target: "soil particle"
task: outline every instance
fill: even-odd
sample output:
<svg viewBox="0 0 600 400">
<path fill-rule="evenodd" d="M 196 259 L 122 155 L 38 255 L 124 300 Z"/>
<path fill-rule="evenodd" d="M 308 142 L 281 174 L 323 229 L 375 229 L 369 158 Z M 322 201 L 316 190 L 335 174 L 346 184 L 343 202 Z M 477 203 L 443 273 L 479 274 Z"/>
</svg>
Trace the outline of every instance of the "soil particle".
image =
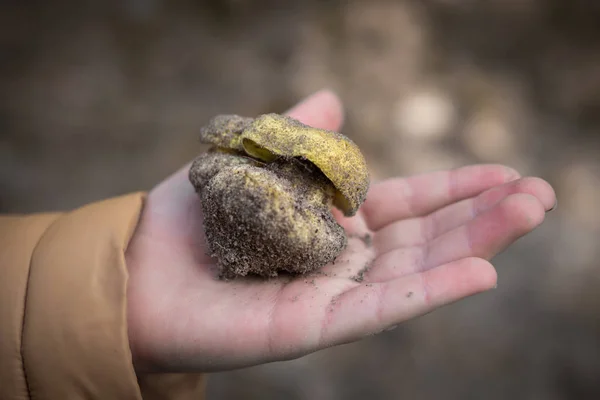
<svg viewBox="0 0 600 400">
<path fill-rule="evenodd" d="M 349 278 L 352 280 L 359 283 L 364 281 L 364 275 L 368 272 L 371 267 L 371 262 L 367 262 L 361 270 L 359 270 L 357 274 Z"/>
<path fill-rule="evenodd" d="M 367 233 L 365 235 L 361 237 L 361 239 L 367 248 L 370 248 L 372 245 L 372 238 L 371 234 Z"/>
<path fill-rule="evenodd" d="M 348 235 L 349 238 L 357 238 L 361 240 L 365 246 L 365 247 L 369 248 L 372 247 L 372 235 L 369 233 L 365 233 L 364 235 L 354 234 Z"/>
</svg>

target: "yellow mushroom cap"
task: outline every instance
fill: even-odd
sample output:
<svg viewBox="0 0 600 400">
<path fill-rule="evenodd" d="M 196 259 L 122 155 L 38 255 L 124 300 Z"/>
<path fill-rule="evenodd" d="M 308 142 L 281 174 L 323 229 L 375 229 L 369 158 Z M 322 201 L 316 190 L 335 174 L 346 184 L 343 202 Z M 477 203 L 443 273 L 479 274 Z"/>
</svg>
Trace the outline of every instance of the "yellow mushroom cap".
<svg viewBox="0 0 600 400">
<path fill-rule="evenodd" d="M 267 162 L 272 161 L 279 157 L 294 157 L 303 158 L 311 162 L 330 180 L 337 190 L 334 200 L 334 205 L 344 212 L 346 216 L 354 215 L 365 199 L 369 186 L 369 174 L 365 160 L 357 145 L 344 135 L 334 132 L 310 127 L 292 118 L 275 114 L 267 114 L 259 117 L 250 123 L 243 131 L 241 135 L 241 143 L 245 152 L 251 156 Z"/>
</svg>

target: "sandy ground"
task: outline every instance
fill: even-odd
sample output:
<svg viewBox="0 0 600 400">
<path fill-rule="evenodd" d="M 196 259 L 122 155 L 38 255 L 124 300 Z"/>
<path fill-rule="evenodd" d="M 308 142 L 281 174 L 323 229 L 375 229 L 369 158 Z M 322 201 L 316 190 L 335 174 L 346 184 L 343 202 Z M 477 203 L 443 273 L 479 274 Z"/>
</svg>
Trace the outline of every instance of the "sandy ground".
<svg viewBox="0 0 600 400">
<path fill-rule="evenodd" d="M 600 5 L 592 2 L 548 0 L 300 1 L 235 0 L 219 1 L 182 1 L 146 0 L 69 2 L 64 0 L 48 3 L 7 1 L 0 6 L 0 212 L 22 212 L 63 209 L 132 190 L 147 189 L 196 155 L 198 129 L 212 115 L 223 112 L 250 115 L 271 111 L 280 112 L 313 91 L 327 86 L 339 92 L 348 109 L 344 132 L 362 147 L 376 179 L 480 162 L 502 162 L 551 181 L 557 192 L 560 207 L 549 215 L 542 227 L 494 260 L 499 272 L 499 289 L 440 310 L 365 341 L 328 350 L 295 361 L 212 375 L 208 390 L 211 399 L 399 399 L 591 399 L 600 397 L 600 296 L 600 249 L 597 244 L 600 231 L 600 27 Z"/>
</svg>

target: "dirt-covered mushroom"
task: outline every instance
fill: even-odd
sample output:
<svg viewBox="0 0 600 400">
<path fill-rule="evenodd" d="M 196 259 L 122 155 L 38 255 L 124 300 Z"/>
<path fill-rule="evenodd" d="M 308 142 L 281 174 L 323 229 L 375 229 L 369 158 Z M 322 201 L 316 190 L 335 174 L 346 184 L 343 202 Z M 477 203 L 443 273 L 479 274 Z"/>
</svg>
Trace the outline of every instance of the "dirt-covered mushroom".
<svg viewBox="0 0 600 400">
<path fill-rule="evenodd" d="M 277 276 L 278 272 L 305 273 L 313 271 L 333 261 L 347 245 L 347 238 L 344 230 L 332 216 L 331 207 L 336 206 L 346 215 L 354 215 L 364 200 L 369 186 L 369 176 L 365 161 L 356 144 L 342 134 L 309 127 L 291 118 L 269 113 L 254 120 L 234 115 L 224 115 L 213 118 L 201 131 L 201 141 L 213 145 L 211 149 L 194 160 L 188 176 L 200 197 L 204 215 L 204 228 L 211 254 L 216 258 L 222 277 L 229 278 L 251 274 L 266 276 Z"/>
</svg>

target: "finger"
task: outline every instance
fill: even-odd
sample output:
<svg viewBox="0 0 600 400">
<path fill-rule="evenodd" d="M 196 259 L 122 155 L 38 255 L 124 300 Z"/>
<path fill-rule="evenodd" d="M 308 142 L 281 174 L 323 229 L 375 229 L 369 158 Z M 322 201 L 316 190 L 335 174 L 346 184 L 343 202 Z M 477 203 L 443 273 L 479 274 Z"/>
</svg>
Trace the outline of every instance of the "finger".
<svg viewBox="0 0 600 400">
<path fill-rule="evenodd" d="M 452 203 L 475 196 L 490 188 L 519 178 L 519 173 L 508 167 L 500 165 L 474 165 L 447 171 L 443 171 L 425 174 L 403 179 L 392 179 L 373 186 L 369 192 L 367 199 L 361 208 L 361 210 L 370 229 L 377 230 L 399 219 L 420 217 Z"/>
<path fill-rule="evenodd" d="M 287 115 L 298 120 L 307 125 L 317 128 L 335 131 L 339 131 L 342 125 L 344 116 L 343 107 L 340 99 L 335 93 L 329 90 L 322 90 L 310 96 L 305 99 L 291 109 L 286 112 Z"/>
<path fill-rule="evenodd" d="M 538 199 L 528 194 L 523 193 L 510 196 L 500 202 L 468 223 L 452 230 L 442 235 L 425 245 L 418 246 L 400 247 L 382 254 L 373 262 L 372 266 L 364 278 L 370 282 L 382 282 L 429 269 L 433 267 L 466 257 L 480 257 L 486 259 L 490 259 L 510 244 L 533 229 L 542 222 L 544 215 L 543 207 Z"/>
<path fill-rule="evenodd" d="M 497 279 L 496 271 L 489 262 L 476 258 L 468 258 L 449 263 L 424 272 L 381 283 L 364 284 L 352 289 L 336 299 L 329 306 L 322 326 L 321 343 L 323 347 L 350 342 L 371 334 L 378 333 L 387 328 L 431 311 L 439 307 L 495 287 Z"/>
<path fill-rule="evenodd" d="M 478 257 L 486 259 L 490 259 L 518 239 L 531 231 L 543 222 L 545 215 L 544 205 L 537 198 L 528 194 L 514 194 L 502 200 L 499 204 L 468 223 L 443 234 L 426 245 L 426 249 L 421 268 L 426 269 L 466 257 Z"/>
<path fill-rule="evenodd" d="M 508 196 L 521 193 L 524 194 L 529 194 L 537 198 L 542 204 L 545 211 L 551 210 L 554 206 L 556 199 L 554 191 L 550 184 L 540 178 L 532 177 L 527 177 L 494 187 L 484 192 L 477 196 L 446 207 L 425 217 L 422 225 L 424 228 L 423 236 L 430 240 L 463 224 L 490 209 Z"/>
<path fill-rule="evenodd" d="M 497 186 L 486 191 L 475 197 L 452 204 L 421 218 L 415 218 L 397 221 L 386 226 L 376 233 L 374 237 L 374 246 L 381 254 L 400 247 L 415 246 L 421 245 L 457 227 L 466 223 L 496 205 L 502 200 L 511 195 L 521 193 L 529 194 L 535 197 L 543 204 L 546 211 L 550 210 L 555 205 L 556 197 L 554 191 L 548 183 L 538 178 L 528 177 Z"/>
</svg>

